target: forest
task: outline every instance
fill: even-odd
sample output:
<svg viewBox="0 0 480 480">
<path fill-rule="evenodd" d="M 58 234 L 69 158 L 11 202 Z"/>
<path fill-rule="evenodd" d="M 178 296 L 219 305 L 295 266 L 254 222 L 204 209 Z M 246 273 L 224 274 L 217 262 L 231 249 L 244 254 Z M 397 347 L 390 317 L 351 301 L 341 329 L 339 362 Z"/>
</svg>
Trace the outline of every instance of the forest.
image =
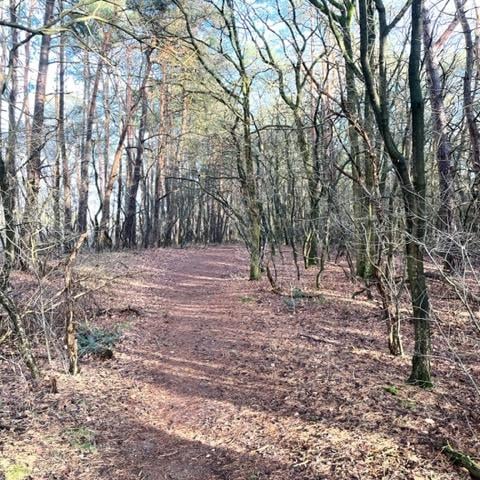
<svg viewBox="0 0 480 480">
<path fill-rule="evenodd" d="M 147 480 L 315 480 L 332 479 L 437 480 L 480 479 L 480 2 L 469 0 L 0 0 L 0 480 L 138 479 Z"/>
</svg>

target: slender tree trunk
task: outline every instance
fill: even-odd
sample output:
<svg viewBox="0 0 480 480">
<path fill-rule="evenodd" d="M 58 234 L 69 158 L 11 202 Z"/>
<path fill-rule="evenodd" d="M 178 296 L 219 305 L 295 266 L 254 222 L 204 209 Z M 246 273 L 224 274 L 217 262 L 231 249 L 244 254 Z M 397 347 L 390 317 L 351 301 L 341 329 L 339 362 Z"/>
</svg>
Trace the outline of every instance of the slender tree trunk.
<svg viewBox="0 0 480 480">
<path fill-rule="evenodd" d="M 314 153 L 310 147 L 307 140 L 305 126 L 300 117 L 299 111 L 295 109 L 294 112 L 296 133 L 304 168 L 307 178 L 308 206 L 308 221 L 304 243 L 304 258 L 305 268 L 318 264 L 318 234 L 317 229 L 319 214 L 320 216 L 319 205 L 320 198 L 319 191 L 319 173 L 315 164 Z"/>
<path fill-rule="evenodd" d="M 478 206 L 478 202 L 480 199 L 480 129 L 474 107 L 475 103 L 472 90 L 473 70 L 475 63 L 475 47 L 473 39 L 472 32 L 465 10 L 465 2 L 461 0 L 455 0 L 457 12 L 463 32 L 465 43 L 466 56 L 464 72 L 463 93 L 463 99 L 465 116 L 470 140 L 471 158 L 471 167 L 475 176 L 472 189 L 473 204 L 475 208 L 472 221 L 477 222 Z"/>
<path fill-rule="evenodd" d="M 363 257 L 363 261 L 358 272 L 362 278 L 368 279 L 375 275 L 376 261 L 376 215 L 378 207 L 374 206 L 379 203 L 378 184 L 378 164 L 377 157 L 375 152 L 370 144 L 374 142 L 374 129 L 371 123 L 374 121 L 366 92 L 365 93 L 365 101 L 363 122 L 364 126 L 363 153 L 361 158 L 365 183 L 365 189 L 361 194 L 361 202 L 362 214 L 361 227 L 363 234 L 361 244 L 361 257 Z M 370 69 L 375 70 L 375 9 L 372 1 L 370 5 L 368 13 L 368 55 L 370 59 Z"/>
<path fill-rule="evenodd" d="M 46 87 L 51 36 L 45 33 L 41 40 L 39 61 L 34 102 L 34 108 L 30 141 L 28 146 L 27 171 L 26 200 L 23 225 L 24 232 L 22 236 L 25 243 L 24 247 L 30 256 L 33 264 L 36 264 L 36 243 L 37 231 L 39 227 L 38 195 L 40 187 L 41 173 L 41 153 L 43 149 L 45 141 L 43 133 Z M 53 14 L 55 0 L 46 0 L 43 23 L 46 24 L 49 22 Z"/>
<path fill-rule="evenodd" d="M 242 113 L 243 157 L 239 170 L 248 219 L 248 239 L 250 258 L 249 280 L 259 280 L 261 277 L 261 205 L 258 196 L 258 190 L 255 165 L 254 163 L 252 139 L 250 128 L 251 121 L 250 92 L 250 80 L 243 69 L 243 60 L 242 67 L 243 72 L 242 77 L 243 88 L 242 95 Z M 238 159 L 242 159 L 242 155 L 239 155 Z"/>
<path fill-rule="evenodd" d="M 61 180 L 62 176 L 61 171 L 61 164 L 62 156 L 60 143 L 58 140 L 58 135 L 60 120 L 60 110 L 59 105 L 60 91 L 59 81 L 57 82 L 57 91 L 55 97 L 55 103 L 57 123 L 57 131 L 56 152 L 53 173 L 54 180 L 53 195 L 53 205 L 54 227 L 54 237 L 57 242 L 60 249 L 63 242 L 62 227 L 61 196 Z M 59 58 L 57 70 L 57 81 L 59 78 L 62 65 L 60 50 L 59 48 Z"/>
<path fill-rule="evenodd" d="M 412 132 L 412 154 L 413 180 L 416 197 L 415 208 L 413 212 L 416 216 L 413 220 L 414 241 L 409 242 L 411 251 L 409 256 L 407 268 L 409 269 L 410 287 L 412 296 L 415 332 L 415 344 L 412 362 L 412 370 L 409 382 L 423 386 L 432 386 L 430 364 L 431 344 L 430 308 L 424 271 L 423 244 L 425 236 L 426 212 L 425 151 L 424 103 L 420 76 L 421 62 L 422 28 L 422 14 L 423 0 L 412 0 L 412 16 L 411 46 L 409 62 L 409 84 L 411 104 Z"/>
<path fill-rule="evenodd" d="M 359 0 L 361 64 L 369 99 L 375 115 L 375 119 L 401 184 L 405 211 L 405 235 L 407 271 L 412 304 L 415 335 L 415 346 L 409 382 L 425 387 L 432 386 L 430 361 L 431 351 L 430 310 L 424 270 L 423 247 L 425 231 L 425 212 L 426 200 L 425 196 L 424 121 L 424 106 L 420 78 L 420 63 L 422 36 L 422 0 L 412 0 L 412 22 L 411 45 L 409 64 L 409 80 L 412 126 L 412 180 L 408 167 L 407 160 L 399 150 L 392 136 L 389 125 L 389 112 L 386 91 L 387 79 L 384 52 L 384 47 L 388 31 L 385 9 L 381 0 L 376 0 L 380 23 L 379 59 L 380 93 L 376 90 L 368 56 L 368 35 L 367 0 Z"/>
<path fill-rule="evenodd" d="M 122 157 L 120 154 L 119 161 L 118 184 L 116 203 L 115 228 L 114 235 L 115 233 L 115 245 L 118 249 L 120 247 L 121 235 L 121 220 L 122 210 L 123 186 L 124 184 L 122 176 L 124 167 L 123 166 Z"/>
<path fill-rule="evenodd" d="M 6 268 L 10 269 L 15 263 L 16 252 L 17 248 L 15 216 L 17 190 L 16 185 L 16 166 L 15 153 L 17 145 L 17 132 L 18 124 L 16 118 L 17 98 L 18 82 L 17 73 L 19 53 L 18 48 L 18 31 L 12 28 L 11 46 L 9 62 L 10 91 L 8 98 L 8 132 L 5 163 L 4 170 L 4 179 L 0 181 L 1 196 L 3 200 L 3 204 L 5 224 L 5 254 Z M 10 0 L 10 20 L 13 24 L 17 22 L 17 5 L 15 0 Z"/>
<path fill-rule="evenodd" d="M 111 134 L 110 127 L 112 119 L 110 104 L 110 80 L 108 75 L 105 75 L 103 81 L 103 97 L 104 95 L 103 108 L 105 113 L 104 116 L 104 134 L 105 142 L 104 140 L 103 159 L 103 164 L 101 182 L 102 196 L 104 196 L 109 176 L 108 169 L 109 171 L 109 159 L 111 143 Z"/>
<path fill-rule="evenodd" d="M 73 297 L 74 293 L 73 268 L 79 252 L 87 236 L 86 231 L 80 235 L 70 254 L 65 267 L 65 272 L 64 276 L 65 280 L 65 299 L 66 307 L 65 340 L 69 364 L 69 372 L 71 375 L 75 375 L 79 372 L 78 359 L 77 326 L 74 309 L 75 303 Z"/>
<path fill-rule="evenodd" d="M 124 149 L 124 144 L 131 116 L 129 113 L 124 121 L 124 124 L 121 130 L 117 147 L 115 153 L 109 176 L 106 184 L 104 196 L 102 200 L 101 221 L 97 238 L 97 248 L 101 249 L 108 248 L 112 248 L 113 243 L 108 232 L 110 219 L 111 198 L 116 181 L 120 174 L 121 161 Z"/>
<path fill-rule="evenodd" d="M 428 76 L 429 95 L 432 111 L 432 115 L 437 144 L 436 158 L 439 177 L 440 199 L 440 206 L 438 214 L 438 228 L 447 234 L 445 249 L 445 269 L 450 272 L 455 266 L 455 255 L 451 252 L 452 242 L 451 236 L 455 231 L 454 206 L 454 178 L 452 162 L 452 148 L 447 131 L 447 122 L 442 89 L 442 84 L 437 59 L 434 51 L 432 33 L 428 11 L 424 7 L 423 12 L 423 34 L 425 49 L 426 68 Z"/>
<path fill-rule="evenodd" d="M 167 134 L 165 126 L 168 114 L 167 109 L 168 88 L 167 87 L 167 69 L 164 64 L 162 71 L 163 72 L 161 85 L 160 86 L 160 101 L 159 136 L 157 154 L 157 159 L 155 167 L 154 194 L 153 219 L 152 238 L 151 245 L 160 245 L 161 237 L 160 226 L 161 222 L 160 215 L 161 211 L 162 183 L 162 177 L 165 173 L 166 159 Z"/>
<path fill-rule="evenodd" d="M 243 186 L 243 190 L 246 200 L 246 205 L 249 222 L 249 237 L 250 267 L 249 276 L 250 280 L 258 280 L 261 276 L 261 209 L 257 191 L 257 184 L 254 166 L 252 148 L 252 142 L 250 130 L 250 109 L 249 94 L 245 94 L 243 110 L 243 130 L 244 152 L 244 162 L 245 168 Z"/>
<path fill-rule="evenodd" d="M 144 78 L 140 93 L 141 97 L 141 111 L 137 142 L 136 154 L 134 162 L 131 182 L 129 186 L 126 199 L 127 199 L 124 228 L 124 237 L 123 239 L 125 247 L 132 247 L 136 245 L 136 241 L 137 231 L 136 233 L 137 196 L 141 174 L 141 170 L 144 154 L 144 146 L 148 106 L 148 91 L 147 84 L 151 69 L 150 54 L 146 54 L 146 69 Z"/>
<path fill-rule="evenodd" d="M 59 85 L 58 108 L 58 120 L 57 141 L 61 159 L 62 171 L 63 195 L 63 242 L 65 251 L 70 250 L 72 231 L 72 203 L 71 182 L 70 167 L 67 154 L 65 132 L 65 35 L 63 31 L 60 35 L 59 56 Z"/>
<path fill-rule="evenodd" d="M 83 233 L 87 231 L 87 220 L 89 189 L 89 168 L 92 160 L 93 124 L 95 119 L 96 105 L 101 74 L 103 66 L 103 58 L 101 57 L 97 66 L 87 114 L 85 132 L 85 141 L 80 164 L 80 173 L 77 227 L 79 233 Z M 105 46 L 108 39 L 105 39 L 104 43 L 103 54 L 106 50 Z"/>
<path fill-rule="evenodd" d="M 359 108 L 359 96 L 356 84 L 354 67 L 351 62 L 353 55 L 353 50 L 351 27 L 353 11 L 351 8 L 346 8 L 341 17 L 341 23 L 345 53 L 345 66 L 346 100 L 345 105 L 349 120 L 348 132 L 350 147 L 350 153 L 353 182 L 352 184 L 353 204 L 355 256 L 355 266 L 356 274 L 362 278 L 369 278 L 373 272 L 371 253 L 371 230 L 368 225 L 369 211 L 368 199 L 360 185 L 364 180 L 365 174 L 363 166 L 364 162 L 361 150 L 359 134 L 355 125 L 359 120 L 360 115 Z M 368 12 L 367 25 L 366 47 L 368 51 L 368 58 L 371 59 L 372 38 L 370 12 Z"/>
<path fill-rule="evenodd" d="M 23 82 L 22 86 L 23 96 L 20 118 L 24 118 L 25 132 L 25 141 L 27 146 L 31 143 L 31 118 L 29 102 L 30 98 L 29 92 L 31 65 L 31 53 L 30 42 L 26 40 L 24 51 Z M 33 2 L 30 3 L 30 19 L 33 15 Z M 25 33 L 25 37 L 29 34 Z"/>
</svg>

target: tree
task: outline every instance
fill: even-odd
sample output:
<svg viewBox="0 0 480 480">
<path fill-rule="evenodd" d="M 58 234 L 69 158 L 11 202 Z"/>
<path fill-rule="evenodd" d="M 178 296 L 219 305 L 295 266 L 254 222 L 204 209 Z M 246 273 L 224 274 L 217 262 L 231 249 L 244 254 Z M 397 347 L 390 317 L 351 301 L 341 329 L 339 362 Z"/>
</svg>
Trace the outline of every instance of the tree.
<svg viewBox="0 0 480 480">
<path fill-rule="evenodd" d="M 24 249 L 31 257 L 31 261 L 34 265 L 37 261 L 36 256 L 37 252 L 36 241 L 39 226 L 38 217 L 38 196 L 40 188 L 40 182 L 42 175 L 42 164 L 41 153 L 45 143 L 44 134 L 45 106 L 47 75 L 49 63 L 49 56 L 51 40 L 51 35 L 46 33 L 42 35 L 40 49 L 38 69 L 35 92 L 33 117 L 32 118 L 32 128 L 28 147 L 27 170 L 26 201 L 23 223 L 23 228 L 24 232 L 22 236 L 26 244 Z M 45 4 L 44 19 L 44 26 L 49 23 L 53 14 L 55 0 L 47 0 Z"/>
<path fill-rule="evenodd" d="M 408 76 L 410 93 L 412 130 L 412 154 L 411 159 L 412 169 L 410 174 L 407 158 L 399 151 L 391 132 L 386 86 L 387 82 L 387 72 L 385 62 L 385 43 L 392 24 L 387 24 L 385 8 L 381 0 L 376 1 L 379 20 L 380 35 L 379 42 L 379 56 L 380 92 L 376 89 L 368 55 L 368 0 L 359 0 L 361 66 L 367 91 L 377 124 L 401 185 L 405 215 L 405 234 L 406 264 L 411 297 L 415 332 L 415 347 L 412 362 L 412 370 L 409 381 L 424 387 L 432 386 L 430 359 L 431 352 L 430 309 L 424 269 L 424 257 L 425 215 L 426 205 L 424 143 L 425 139 L 424 128 L 424 108 L 420 74 L 422 36 L 422 0 L 412 0 L 411 17 L 412 26 Z"/>
<path fill-rule="evenodd" d="M 131 247 L 136 245 L 136 224 L 137 194 L 139 186 L 144 150 L 146 127 L 148 99 L 148 81 L 151 68 L 150 51 L 145 52 L 145 71 L 142 84 L 140 88 L 139 97 L 139 101 L 141 110 L 140 117 L 137 140 L 136 153 L 133 166 L 133 174 L 127 187 L 126 208 L 126 215 L 123 229 L 124 241 L 124 246 Z"/>
<path fill-rule="evenodd" d="M 429 94 L 435 133 L 437 137 L 437 148 L 436 155 L 439 178 L 440 204 L 438 215 L 439 230 L 448 234 L 447 241 L 456 231 L 454 207 L 454 174 L 452 158 L 453 149 L 447 131 L 446 109 L 444 103 L 442 83 L 439 64 L 434 49 L 439 48 L 441 43 L 433 42 L 430 17 L 427 9 L 423 5 L 423 35 L 425 50 L 426 68 L 429 82 Z M 447 271 L 453 271 L 456 262 L 452 244 L 445 245 L 445 267 Z M 452 27 L 448 27 L 440 39 L 442 43 L 447 41 Z M 453 24 L 457 23 L 455 19 Z"/>
<path fill-rule="evenodd" d="M 221 35 L 216 46 L 211 47 L 209 43 L 195 35 L 192 19 L 181 1 L 174 2 L 183 14 L 189 42 L 200 63 L 227 98 L 221 101 L 230 109 L 234 117 L 234 123 L 231 132 L 237 149 L 236 156 L 237 169 L 248 222 L 247 230 L 245 239 L 250 256 L 250 272 L 249 276 L 251 280 L 258 280 L 261 275 L 261 205 L 259 201 L 251 127 L 252 123 L 251 94 L 253 79 L 248 70 L 245 46 L 241 40 L 238 24 L 238 12 L 236 2 L 231 0 L 217 2 L 208 2 L 221 25 L 219 30 Z M 208 62 L 205 49 L 223 58 L 234 70 L 236 78 L 228 83 L 227 76 L 222 77 Z M 228 54 L 223 43 L 228 41 Z"/>
</svg>

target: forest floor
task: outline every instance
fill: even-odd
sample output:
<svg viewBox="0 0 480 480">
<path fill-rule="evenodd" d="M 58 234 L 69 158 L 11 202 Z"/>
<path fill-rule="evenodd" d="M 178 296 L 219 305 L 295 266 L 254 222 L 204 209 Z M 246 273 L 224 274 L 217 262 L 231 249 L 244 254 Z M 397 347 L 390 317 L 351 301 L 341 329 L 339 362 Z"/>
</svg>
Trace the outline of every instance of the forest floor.
<svg viewBox="0 0 480 480">
<path fill-rule="evenodd" d="M 480 452 L 480 412 L 478 398 L 456 362 L 451 362 L 438 332 L 435 336 L 435 389 L 424 390 L 405 384 L 410 365 L 409 355 L 395 359 L 386 352 L 385 329 L 377 304 L 363 296 L 351 297 L 356 288 L 339 265 L 330 264 L 322 279 L 321 297 L 306 299 L 274 295 L 267 281 L 246 282 L 246 253 L 239 245 L 206 248 L 164 249 L 125 253 L 111 253 L 84 259 L 88 268 L 114 268 L 123 273 L 98 299 L 108 314 L 94 320 L 104 329 L 121 325 L 123 334 L 111 360 L 92 358 L 82 361 L 82 373 L 74 378 L 54 370 L 59 393 L 52 393 L 45 385 L 32 388 L 8 362 L 0 368 L 0 468 L 8 480 L 118 479 L 169 480 L 405 479 L 418 480 L 468 479 L 468 474 L 450 463 L 440 449 L 447 439 L 474 455 Z M 472 374 L 480 381 L 480 356 L 473 342 L 462 359 Z M 455 323 L 454 311 L 450 311 L 449 342 L 469 342 L 468 336 Z M 285 290 L 294 283 L 291 265 L 278 263 Z M 411 326 L 404 324 L 406 350 L 411 353 Z M 302 280 L 302 288 L 313 283 L 314 270 Z M 439 300 L 439 309 L 453 309 Z"/>
</svg>

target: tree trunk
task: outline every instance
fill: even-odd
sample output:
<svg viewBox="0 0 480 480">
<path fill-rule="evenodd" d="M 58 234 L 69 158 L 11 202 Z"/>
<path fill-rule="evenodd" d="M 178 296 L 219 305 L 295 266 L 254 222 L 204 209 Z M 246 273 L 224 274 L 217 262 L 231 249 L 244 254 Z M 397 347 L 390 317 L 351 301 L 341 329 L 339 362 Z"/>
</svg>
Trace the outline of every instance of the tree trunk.
<svg viewBox="0 0 480 480">
<path fill-rule="evenodd" d="M 353 55 L 353 47 L 351 35 L 352 9 L 346 9 L 341 18 L 341 22 L 345 52 L 345 65 L 346 99 L 345 106 L 349 121 L 348 132 L 350 144 L 350 156 L 353 181 L 352 185 L 354 229 L 355 265 L 356 274 L 360 277 L 365 279 L 371 277 L 374 271 L 372 253 L 372 225 L 368 223 L 370 218 L 369 199 L 360 184 L 364 181 L 365 175 L 363 164 L 369 160 L 362 161 L 364 157 L 361 153 L 359 133 L 355 124 L 359 121 L 360 114 L 359 109 L 359 97 L 356 84 L 354 67 L 351 62 Z M 367 32 L 366 41 L 367 55 L 370 60 L 372 46 L 371 15 L 369 10 L 367 20 Z"/>
<path fill-rule="evenodd" d="M 415 199 L 413 201 L 414 208 L 412 212 L 415 216 L 412 220 L 413 242 L 406 241 L 410 248 L 410 254 L 407 258 L 413 307 L 415 334 L 415 344 L 412 362 L 412 370 L 409 381 L 424 387 L 432 386 L 430 361 L 431 349 L 431 334 L 429 301 L 424 270 L 423 245 L 425 236 L 426 208 L 425 155 L 424 150 L 425 146 L 424 105 L 420 75 L 421 65 L 422 23 L 422 12 L 423 0 L 413 0 L 411 10 L 412 16 L 411 47 L 409 61 L 409 83 L 411 107 L 412 129 L 412 162 L 413 182 Z"/>
<path fill-rule="evenodd" d="M 115 183 L 120 174 L 121 161 L 124 149 L 124 143 L 130 119 L 130 115 L 127 115 L 122 128 L 110 172 L 105 189 L 105 193 L 102 201 L 101 220 L 99 230 L 97 236 L 97 248 L 99 249 L 112 248 L 113 243 L 108 232 L 110 219 L 111 199 Z"/>
<path fill-rule="evenodd" d="M 164 176 L 165 172 L 166 158 L 166 151 L 167 141 L 166 136 L 167 132 L 165 126 L 168 113 L 167 110 L 167 99 L 168 95 L 167 80 L 167 71 L 166 66 L 163 66 L 162 73 L 163 71 L 162 81 L 160 87 L 160 107 L 159 130 L 159 136 L 157 152 L 157 158 L 155 168 L 154 193 L 152 238 L 150 244 L 153 245 L 160 245 L 161 238 L 160 225 L 160 218 L 162 190 L 162 175 Z"/>
<path fill-rule="evenodd" d="M 32 263 L 36 265 L 36 239 L 40 222 L 40 213 L 38 210 L 38 195 L 40 187 L 41 173 L 41 153 L 43 149 L 45 141 L 43 134 L 46 86 L 51 38 L 50 34 L 44 34 L 41 40 L 39 61 L 34 102 L 34 108 L 30 141 L 28 146 L 27 169 L 26 201 L 24 214 L 22 239 L 25 243 L 24 247 L 27 254 L 31 256 Z M 44 15 L 44 24 L 48 24 L 52 16 L 54 7 L 55 0 L 46 0 Z"/>
<path fill-rule="evenodd" d="M 77 327 L 74 308 L 75 304 L 73 296 L 74 294 L 73 289 L 74 285 L 73 278 L 73 269 L 75 261 L 82 246 L 87 236 L 85 231 L 78 239 L 70 254 L 65 266 L 65 271 L 64 275 L 65 281 L 65 292 L 66 314 L 67 315 L 65 327 L 65 343 L 67 351 L 69 366 L 69 372 L 71 375 L 75 375 L 79 372 L 78 359 Z"/>
<path fill-rule="evenodd" d="M 96 70 L 87 114 L 85 130 L 85 142 L 82 151 L 82 155 L 80 163 L 80 177 L 78 199 L 78 208 L 77 229 L 79 233 L 83 233 L 87 231 L 87 218 L 89 190 L 89 169 L 92 158 L 93 124 L 95 117 L 97 96 L 100 82 L 101 71 L 103 67 L 103 57 L 100 57 Z M 105 53 L 108 39 L 106 35 L 102 52 Z"/>
<path fill-rule="evenodd" d="M 412 371 L 408 381 L 423 387 L 432 386 L 430 361 L 431 349 L 430 316 L 429 301 L 424 270 L 423 247 L 425 228 L 425 207 L 424 114 L 424 106 L 420 80 L 420 70 L 422 11 L 422 0 L 412 0 L 412 22 L 411 45 L 409 64 L 409 80 L 412 126 L 412 181 L 406 159 L 399 150 L 392 136 L 389 125 L 389 111 L 386 92 L 386 83 L 387 79 L 384 52 L 385 43 L 388 32 L 385 9 L 381 0 L 376 0 L 380 23 L 379 64 L 380 80 L 380 93 L 376 90 L 368 56 L 368 31 L 367 0 L 359 0 L 360 34 L 361 64 L 369 99 L 387 151 L 391 159 L 401 184 L 405 211 L 405 235 L 407 271 L 412 304 L 415 335 L 415 346 L 412 361 Z"/>
<path fill-rule="evenodd" d="M 475 104 L 472 91 L 473 70 L 475 63 L 475 47 L 472 35 L 472 30 L 470 26 L 465 12 L 464 1 L 460 0 L 455 0 L 458 15 L 462 28 L 465 41 L 466 56 L 464 74 L 463 90 L 465 115 L 470 139 L 471 149 L 471 159 L 472 166 L 475 176 L 472 192 L 475 202 L 479 199 L 480 191 L 480 131 L 474 106 Z"/>
<path fill-rule="evenodd" d="M 136 232 L 137 196 L 141 174 L 141 170 L 144 153 L 144 146 L 148 106 L 148 93 L 147 84 L 150 73 L 151 66 L 150 57 L 150 53 L 146 54 L 146 69 L 140 92 L 141 98 L 141 112 L 140 119 L 137 142 L 136 154 L 133 167 L 131 182 L 129 186 L 126 199 L 127 201 L 124 228 L 124 236 L 123 241 L 125 247 L 132 247 L 136 245 Z"/>
<path fill-rule="evenodd" d="M 18 80 L 17 76 L 18 60 L 19 56 L 18 47 L 18 31 L 12 28 L 11 46 L 9 62 L 10 91 L 8 98 L 8 132 L 4 170 L 3 174 L 0 175 L 0 192 L 3 202 L 5 225 L 5 268 L 9 270 L 15 263 L 17 246 L 16 235 L 15 215 L 17 190 L 16 185 L 16 164 L 15 155 L 17 139 L 17 132 L 18 124 L 16 118 Z M 10 21 L 15 24 L 17 20 L 17 5 L 15 0 L 10 0 Z"/>
<path fill-rule="evenodd" d="M 62 168 L 63 194 L 63 236 L 64 250 L 69 251 L 71 246 L 72 226 L 72 205 L 71 182 L 70 167 L 67 154 L 65 135 L 65 33 L 62 32 L 60 36 L 60 49 L 59 53 L 60 59 L 59 73 L 58 124 L 57 139 L 59 146 Z"/>
<path fill-rule="evenodd" d="M 431 24 L 428 12 L 424 7 L 423 12 L 423 34 L 425 49 L 426 68 L 428 76 L 429 93 L 435 134 L 437 143 L 436 159 L 439 177 L 440 199 L 440 205 L 438 215 L 438 227 L 441 232 L 445 232 L 447 236 L 445 247 L 445 268 L 448 272 L 455 268 L 455 257 L 451 251 L 451 235 L 455 232 L 454 209 L 454 177 L 452 165 L 452 148 L 447 131 L 447 122 L 442 89 L 442 84 L 439 67 L 433 47 Z"/>
</svg>

